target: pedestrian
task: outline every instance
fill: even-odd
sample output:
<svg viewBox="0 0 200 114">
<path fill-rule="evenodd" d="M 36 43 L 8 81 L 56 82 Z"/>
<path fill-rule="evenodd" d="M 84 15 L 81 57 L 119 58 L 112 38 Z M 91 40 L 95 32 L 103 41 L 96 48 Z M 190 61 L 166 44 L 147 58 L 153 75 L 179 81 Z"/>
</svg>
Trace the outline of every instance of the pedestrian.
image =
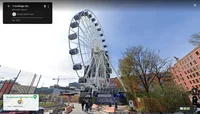
<svg viewBox="0 0 200 114">
<path fill-rule="evenodd" d="M 85 112 L 87 112 L 88 114 L 89 103 L 90 102 L 86 101 L 85 106 Z"/>
<path fill-rule="evenodd" d="M 84 111 L 85 100 L 83 100 L 81 106 L 82 104 L 82 111 Z"/>
<path fill-rule="evenodd" d="M 89 106 L 90 112 L 92 110 L 92 106 L 93 104 L 90 100 L 89 102 Z"/>
</svg>

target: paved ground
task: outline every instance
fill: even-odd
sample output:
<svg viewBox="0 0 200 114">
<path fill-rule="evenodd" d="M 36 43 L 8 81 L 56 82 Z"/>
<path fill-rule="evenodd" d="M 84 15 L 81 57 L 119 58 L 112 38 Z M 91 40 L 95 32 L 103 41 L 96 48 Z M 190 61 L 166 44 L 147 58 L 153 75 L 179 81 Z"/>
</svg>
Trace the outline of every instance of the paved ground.
<svg viewBox="0 0 200 114">
<path fill-rule="evenodd" d="M 82 110 L 81 104 L 75 103 L 74 102 L 74 107 L 75 107 L 71 113 L 69 114 L 103 114 L 97 111 L 93 111 L 95 110 L 90 111 L 87 113 L 83 111 Z"/>
</svg>

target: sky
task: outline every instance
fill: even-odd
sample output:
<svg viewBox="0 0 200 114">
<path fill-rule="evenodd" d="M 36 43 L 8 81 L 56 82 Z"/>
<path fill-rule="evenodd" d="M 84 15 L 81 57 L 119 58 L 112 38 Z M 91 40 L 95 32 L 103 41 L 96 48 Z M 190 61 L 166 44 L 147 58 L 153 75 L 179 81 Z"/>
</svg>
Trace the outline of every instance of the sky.
<svg viewBox="0 0 200 114">
<path fill-rule="evenodd" d="M 63 80 L 58 83 L 62 86 L 66 86 L 71 82 L 77 82 L 78 78 L 76 74 L 72 69 L 72 62 L 69 54 L 68 33 L 69 24 L 73 16 L 77 13 L 85 9 L 89 9 L 96 15 L 102 26 L 108 47 L 111 62 L 116 70 L 118 70 L 118 61 L 122 56 L 128 46 L 136 46 L 140 45 L 156 50 L 160 50 L 160 57 L 173 59 L 173 55 L 181 59 L 195 47 L 188 43 L 188 40 L 191 35 L 200 31 L 199 21 L 200 19 L 200 3 L 185 3 L 183 6 L 179 5 L 165 4 L 165 5 L 156 3 L 148 5 L 144 3 L 126 4 L 113 3 L 109 2 L 98 4 L 93 3 L 89 4 L 83 4 L 67 3 L 62 1 L 53 3 L 53 24 L 3 24 L 2 15 L 2 2 L 0 2 L 0 66 L 0 80 L 8 79 L 12 79 L 17 76 L 19 70 L 23 70 L 16 81 L 22 84 L 29 85 L 34 74 L 38 74 L 36 80 L 39 80 L 39 75 L 43 75 L 39 83 L 39 87 L 44 86 L 45 87 L 56 84 L 56 81 L 51 79 L 60 76 L 63 78 L 71 78 L 73 79 Z M 37 81 L 33 84 L 36 85 Z M 2 76 L 5 79 L 1 79 Z M 196 4 L 196 7 L 193 5 Z M 111 75 L 115 76 L 116 74 Z"/>
</svg>

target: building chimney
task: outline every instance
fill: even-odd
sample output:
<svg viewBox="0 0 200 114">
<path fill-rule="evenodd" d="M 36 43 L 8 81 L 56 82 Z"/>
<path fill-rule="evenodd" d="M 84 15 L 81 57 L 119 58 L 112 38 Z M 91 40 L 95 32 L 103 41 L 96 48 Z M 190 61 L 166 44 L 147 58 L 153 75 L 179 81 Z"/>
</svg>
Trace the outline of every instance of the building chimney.
<svg viewBox="0 0 200 114">
<path fill-rule="evenodd" d="M 179 57 L 178 59 L 175 55 L 174 57 L 178 62 L 179 59 Z"/>
</svg>

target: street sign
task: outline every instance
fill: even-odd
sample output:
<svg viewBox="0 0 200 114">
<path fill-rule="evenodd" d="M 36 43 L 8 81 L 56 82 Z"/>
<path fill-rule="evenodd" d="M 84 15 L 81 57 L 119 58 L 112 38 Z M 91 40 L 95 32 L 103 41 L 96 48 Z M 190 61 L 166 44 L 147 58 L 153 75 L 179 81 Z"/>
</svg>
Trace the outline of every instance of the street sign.
<svg viewBox="0 0 200 114">
<path fill-rule="evenodd" d="M 114 94 L 113 97 L 126 98 L 126 95 L 124 94 Z"/>
<path fill-rule="evenodd" d="M 132 109 L 134 107 L 133 100 L 129 100 L 129 105 Z"/>
<path fill-rule="evenodd" d="M 98 97 L 111 97 L 111 94 L 98 94 Z"/>
</svg>

